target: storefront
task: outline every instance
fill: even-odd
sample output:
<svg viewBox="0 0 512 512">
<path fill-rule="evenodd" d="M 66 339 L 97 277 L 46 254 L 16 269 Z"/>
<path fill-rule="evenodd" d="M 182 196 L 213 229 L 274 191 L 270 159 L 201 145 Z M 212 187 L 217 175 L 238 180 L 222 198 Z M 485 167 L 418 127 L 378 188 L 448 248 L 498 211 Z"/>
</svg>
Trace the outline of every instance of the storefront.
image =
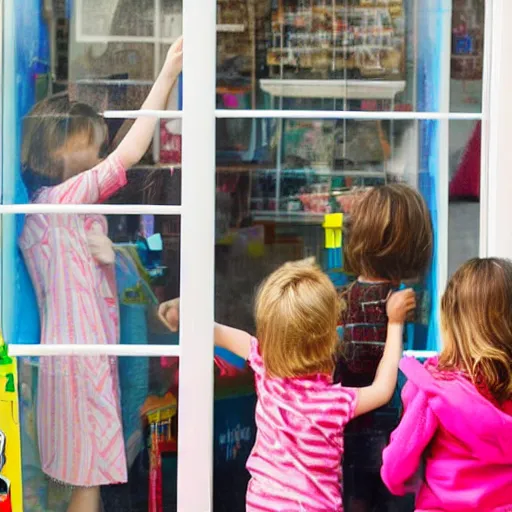
<svg viewBox="0 0 512 512">
<path fill-rule="evenodd" d="M 0 427 L 6 434 L 7 463 L 0 473 L 11 481 L 12 511 L 65 511 L 74 488 L 54 482 L 60 478 L 41 468 L 41 373 L 52 371 L 59 386 L 59 373 L 71 371 L 57 362 L 109 356 L 117 377 L 115 404 L 122 430 L 128 483 L 101 487 L 104 511 L 175 510 L 186 512 L 243 510 L 247 475 L 242 469 L 254 439 L 254 396 L 250 374 L 239 359 L 212 349 L 212 319 L 252 331 L 252 301 L 257 284 L 282 262 L 314 256 L 338 285 L 347 281 L 341 263 L 332 263 L 325 240 L 325 214 L 345 211 L 355 189 L 402 181 L 420 190 L 428 205 L 434 226 L 435 248 L 431 271 L 420 282 L 420 315 L 408 329 L 407 350 L 419 358 L 440 348 L 437 308 L 447 277 L 467 258 L 479 255 L 511 256 L 512 238 L 505 222 L 511 215 L 508 136 L 512 131 L 508 87 L 512 66 L 506 56 L 512 43 L 505 21 L 512 18 L 512 3 L 502 0 L 216 0 L 75 0 L 2 0 L 1 206 L 2 220 L 2 333 L 19 368 L 0 364 L 0 381 L 12 374 L 16 388 L 0 396 L 12 420 Z M 41 329 L 35 291 L 18 244 L 28 214 L 45 214 L 52 218 L 105 215 L 118 258 L 117 292 L 120 305 L 120 343 L 98 344 L 84 330 L 83 343 L 69 345 L 61 332 L 55 344 L 40 344 Z M 87 104 L 104 119 L 108 132 L 102 145 L 105 155 L 118 145 L 133 120 L 144 115 L 160 119 L 150 149 L 128 176 L 128 185 L 103 204 L 31 204 L 26 175 L 30 163 L 44 156 L 45 138 L 28 145 L 33 105 L 51 96 Z M 182 32 L 185 38 L 184 71 L 165 110 L 138 111 L 165 59 L 169 47 Z M 152 320 L 158 303 L 181 296 L 180 339 Z M 65 448 L 70 456 L 77 441 L 70 432 Z M 58 430 L 62 423 L 48 416 L 46 428 Z M 76 269 L 57 265 L 65 281 Z M 71 408 L 77 395 L 63 394 Z M 62 311 L 64 326 L 71 313 Z"/>
</svg>

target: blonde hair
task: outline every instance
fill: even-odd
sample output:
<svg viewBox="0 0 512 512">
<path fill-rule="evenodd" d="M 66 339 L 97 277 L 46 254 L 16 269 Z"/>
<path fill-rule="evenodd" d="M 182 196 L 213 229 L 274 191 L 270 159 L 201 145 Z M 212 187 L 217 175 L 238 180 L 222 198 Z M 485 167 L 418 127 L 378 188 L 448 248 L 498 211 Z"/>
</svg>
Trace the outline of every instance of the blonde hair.
<svg viewBox="0 0 512 512">
<path fill-rule="evenodd" d="M 79 146 L 86 147 L 92 144 L 100 144 L 106 139 L 107 128 L 103 118 L 88 105 L 70 100 L 67 95 L 57 95 L 38 102 L 24 120 L 21 160 L 24 172 L 29 172 L 48 179 L 55 185 L 63 181 L 64 168 L 61 156 L 68 146 Z"/>
<path fill-rule="evenodd" d="M 336 327 L 339 314 L 339 305 L 335 288 L 327 276 L 309 260 L 299 262 L 287 263 L 271 274 L 261 286 L 257 295 L 255 311 L 257 334 L 259 340 L 261 353 L 267 373 L 272 377 L 290 378 L 321 373 L 332 374 L 334 367 L 334 358 L 338 342 Z"/>
<path fill-rule="evenodd" d="M 386 279 L 394 282 L 421 277 L 427 270 L 431 260 L 433 240 L 432 227 L 429 211 L 421 195 L 409 186 L 402 184 L 390 184 L 371 189 L 355 202 L 346 226 L 346 241 L 344 245 L 344 265 L 347 272 L 368 277 Z"/>
<path fill-rule="evenodd" d="M 441 301 L 441 323 L 445 345 L 439 358 L 439 370 L 462 371 L 468 374 L 476 385 L 482 380 L 491 395 L 500 403 L 512 398 L 512 261 L 496 258 L 480 259 L 476 258 L 469 261 L 460 267 L 450 280 Z"/>
</svg>

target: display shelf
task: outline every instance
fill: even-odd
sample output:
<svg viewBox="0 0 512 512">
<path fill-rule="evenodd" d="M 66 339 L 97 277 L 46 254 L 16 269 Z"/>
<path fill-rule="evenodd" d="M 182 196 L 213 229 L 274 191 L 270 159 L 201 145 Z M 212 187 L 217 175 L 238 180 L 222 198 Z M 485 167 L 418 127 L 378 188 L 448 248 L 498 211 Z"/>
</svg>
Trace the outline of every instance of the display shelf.
<svg viewBox="0 0 512 512">
<path fill-rule="evenodd" d="M 332 80 L 283 79 L 261 79 L 260 86 L 263 91 L 274 97 L 293 98 L 326 98 L 356 100 L 389 100 L 393 101 L 397 95 L 405 90 L 406 85 L 406 81 Z"/>
<path fill-rule="evenodd" d="M 285 212 L 270 210 L 264 210 L 258 211 L 252 210 L 251 215 L 255 221 L 264 222 L 270 222 L 290 224 L 322 224 L 326 213 L 317 213 L 301 211 L 295 212 Z"/>
<path fill-rule="evenodd" d="M 243 24 L 217 24 L 217 32 L 222 33 L 241 33 L 245 31 L 247 27 Z"/>
<path fill-rule="evenodd" d="M 385 171 L 376 171 L 358 170 L 342 171 L 327 169 L 303 168 L 305 169 L 288 169 L 284 168 L 279 171 L 282 175 L 293 174 L 307 174 L 324 177 L 354 177 L 377 178 L 381 178 L 385 175 Z M 276 172 L 279 169 L 262 166 L 255 166 L 251 170 L 255 172 Z"/>
<path fill-rule="evenodd" d="M 99 35 L 85 34 L 77 32 L 76 42 L 83 43 L 153 43 L 171 44 L 178 38 L 174 37 L 143 36 L 129 35 L 125 36 L 119 35 Z M 216 24 L 217 32 L 222 33 L 242 33 L 246 30 L 246 26 L 242 24 Z"/>
</svg>

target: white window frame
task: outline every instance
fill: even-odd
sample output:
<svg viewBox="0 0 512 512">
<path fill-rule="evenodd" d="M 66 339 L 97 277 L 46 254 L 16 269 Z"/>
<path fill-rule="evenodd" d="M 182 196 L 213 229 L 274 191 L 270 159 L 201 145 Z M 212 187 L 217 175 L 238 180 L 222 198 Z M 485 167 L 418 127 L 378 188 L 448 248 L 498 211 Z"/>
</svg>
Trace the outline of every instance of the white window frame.
<svg viewBox="0 0 512 512">
<path fill-rule="evenodd" d="M 506 22 L 512 14 L 512 2 L 505 0 L 487 0 L 485 35 L 484 87 L 482 105 L 483 112 L 482 127 L 482 156 L 480 219 L 480 253 L 482 257 L 490 256 L 512 258 L 512 231 L 508 224 L 512 215 L 512 153 L 510 149 L 510 134 L 512 134 L 512 99 L 509 86 L 512 82 L 512 62 L 510 58 L 512 50 L 512 33 Z"/>
<path fill-rule="evenodd" d="M 212 0 L 183 0 L 183 32 L 185 37 L 183 111 L 141 111 L 105 112 L 106 117 L 133 118 L 143 115 L 152 115 L 162 118 L 181 118 L 183 138 L 182 153 L 182 206 L 128 205 L 40 205 L 6 204 L 0 205 L 3 226 L 3 214 L 30 213 L 83 213 L 181 215 L 181 334 L 179 346 L 67 345 L 10 345 L 10 353 L 14 356 L 34 356 L 107 354 L 121 356 L 180 356 L 179 428 L 178 453 L 178 511 L 183 512 L 206 512 L 212 510 L 213 458 L 213 340 L 215 174 L 215 120 L 222 118 L 289 118 L 423 120 L 429 119 L 442 121 L 442 132 L 448 139 L 448 124 L 450 120 L 483 120 L 480 255 L 512 256 L 512 232 L 498 229 L 498 221 L 511 214 L 512 156 L 508 134 L 512 133 L 512 101 L 508 87 L 512 80 L 512 63 L 509 58 L 512 48 L 512 33 L 504 21 L 512 19 L 512 2 L 508 0 L 487 0 L 486 13 L 483 114 L 449 113 L 449 98 L 450 32 L 446 29 L 442 64 L 446 74 L 439 85 L 442 89 L 441 109 L 437 112 L 386 112 L 246 110 L 215 110 L 216 57 L 216 2 Z M 2 18 L 3 66 L 15 66 L 14 12 L 16 0 L 0 0 Z M 441 176 L 447 176 L 437 199 L 443 238 L 439 248 L 441 259 L 447 262 L 448 212 L 448 151 L 446 143 L 440 147 L 442 162 Z M 13 106 L 2 101 L 2 125 L 14 119 Z M 2 94 L 17 86 L 13 72 L 4 75 Z M 10 157 L 17 148 L 3 147 L 2 169 L 10 169 Z M 444 288 L 447 272 L 439 272 L 439 290 Z M 2 261 L 2 274 L 10 271 Z M 5 191 L 4 199 L 12 197 L 10 191 Z M 452 13 L 447 8 L 446 17 Z"/>
</svg>

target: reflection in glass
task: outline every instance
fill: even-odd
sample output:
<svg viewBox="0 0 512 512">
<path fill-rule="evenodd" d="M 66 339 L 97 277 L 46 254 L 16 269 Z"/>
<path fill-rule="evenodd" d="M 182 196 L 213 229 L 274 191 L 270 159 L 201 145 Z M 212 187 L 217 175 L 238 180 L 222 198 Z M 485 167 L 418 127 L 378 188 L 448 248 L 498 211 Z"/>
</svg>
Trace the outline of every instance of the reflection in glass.
<svg viewBox="0 0 512 512">
<path fill-rule="evenodd" d="M 279 264 L 287 260 L 313 256 L 323 265 L 327 265 L 325 246 L 325 233 L 322 225 L 326 214 L 336 212 L 349 213 L 353 197 L 360 189 L 395 182 L 405 182 L 421 191 L 437 220 L 438 180 L 449 178 L 439 176 L 439 156 L 435 147 L 427 144 L 430 139 L 425 135 L 437 129 L 439 123 L 423 121 L 375 121 L 285 120 L 281 140 L 276 134 L 269 142 L 269 148 L 264 160 L 257 163 L 229 163 L 219 162 L 219 151 L 217 170 L 217 221 L 229 219 L 230 230 L 217 239 L 219 254 L 223 255 L 225 274 L 217 279 L 217 291 L 228 296 L 246 287 L 245 297 L 249 300 L 260 279 Z M 449 238 L 449 257 L 455 254 L 473 254 L 478 244 L 478 224 L 473 213 L 469 216 L 467 206 L 454 204 L 450 205 L 453 216 L 449 221 L 475 228 L 459 231 L 468 234 L 461 237 L 451 230 Z M 410 348 L 421 349 L 427 346 L 427 335 L 434 290 L 429 288 L 422 309 L 423 327 L 417 331 Z M 237 140 L 243 142 L 245 135 L 233 133 L 226 142 L 224 131 L 217 131 L 217 148 L 228 144 L 235 146 Z M 230 204 L 222 200 L 229 191 L 236 204 L 245 210 L 230 211 Z M 233 315 L 234 325 L 248 330 L 247 324 L 241 325 L 241 316 Z M 463 132 L 465 122 L 453 122 L 453 131 Z M 422 151 L 418 152 L 418 129 L 425 134 L 422 144 Z M 466 137 L 461 143 L 474 147 L 475 137 Z M 438 269 L 447 264 L 444 260 L 434 263 Z M 437 273 L 428 278 L 432 284 Z M 479 158 L 471 158 L 477 167 Z M 243 266 L 243 257 L 251 262 Z M 468 252 L 468 243 L 473 248 Z M 247 267 L 252 269 L 247 276 Z"/>
<path fill-rule="evenodd" d="M 448 272 L 451 276 L 459 266 L 471 257 L 477 257 L 479 253 L 480 195 L 481 135 L 481 122 L 452 122 L 450 126 L 450 183 L 449 192 L 450 196 L 449 215 L 449 252 Z"/>
<path fill-rule="evenodd" d="M 86 380 L 95 369 L 109 364 L 119 387 L 104 396 L 106 400 L 119 394 L 120 406 L 113 421 L 108 422 L 85 402 L 78 388 L 66 388 L 62 391 L 71 402 L 73 411 L 85 407 L 81 434 L 79 442 L 87 446 L 100 442 L 105 444 L 107 439 L 97 439 L 96 434 L 102 430 L 112 433 L 117 425 L 122 458 L 119 468 L 125 468 L 127 480 L 116 485 L 104 485 L 101 490 L 102 509 L 106 512 L 135 512 L 148 509 L 166 511 L 176 510 L 177 458 L 177 425 L 179 378 L 179 366 L 176 358 L 114 357 L 70 357 L 65 359 L 60 357 L 22 359 L 19 366 L 24 508 L 28 511 L 65 512 L 73 489 L 50 478 L 44 461 L 50 458 L 56 465 L 65 463 L 66 446 L 76 454 L 77 444 L 66 445 L 69 436 L 55 437 L 55 443 L 45 445 L 50 436 L 56 436 L 65 417 L 56 415 L 41 416 L 41 412 L 51 403 L 47 394 L 50 390 L 46 386 L 47 382 L 60 383 L 68 380 L 66 372 L 70 365 Z M 214 422 L 215 510 L 243 510 L 248 476 L 244 467 L 255 437 L 254 413 L 255 399 L 252 376 L 242 362 L 219 350 L 215 360 L 215 418 Z M 114 453 L 110 445 L 102 456 L 109 457 Z M 95 418 L 98 422 L 94 431 L 89 426 Z M 132 324 L 137 322 L 132 315 Z"/>
<path fill-rule="evenodd" d="M 242 108 L 377 110 L 424 110 L 424 91 L 418 89 L 423 55 L 436 50 L 441 40 L 431 40 L 434 28 L 450 24 L 450 13 L 441 2 L 428 3 L 397 0 L 390 2 L 376 2 L 361 0 L 303 0 L 251 2 L 240 0 L 218 0 L 217 71 L 218 92 L 222 97 L 222 108 L 232 108 L 235 103 Z M 454 2 L 452 70 L 456 79 L 482 79 L 483 0 L 475 2 Z M 428 95 L 440 96 L 430 76 Z M 421 45 L 426 39 L 431 46 Z"/>
</svg>

